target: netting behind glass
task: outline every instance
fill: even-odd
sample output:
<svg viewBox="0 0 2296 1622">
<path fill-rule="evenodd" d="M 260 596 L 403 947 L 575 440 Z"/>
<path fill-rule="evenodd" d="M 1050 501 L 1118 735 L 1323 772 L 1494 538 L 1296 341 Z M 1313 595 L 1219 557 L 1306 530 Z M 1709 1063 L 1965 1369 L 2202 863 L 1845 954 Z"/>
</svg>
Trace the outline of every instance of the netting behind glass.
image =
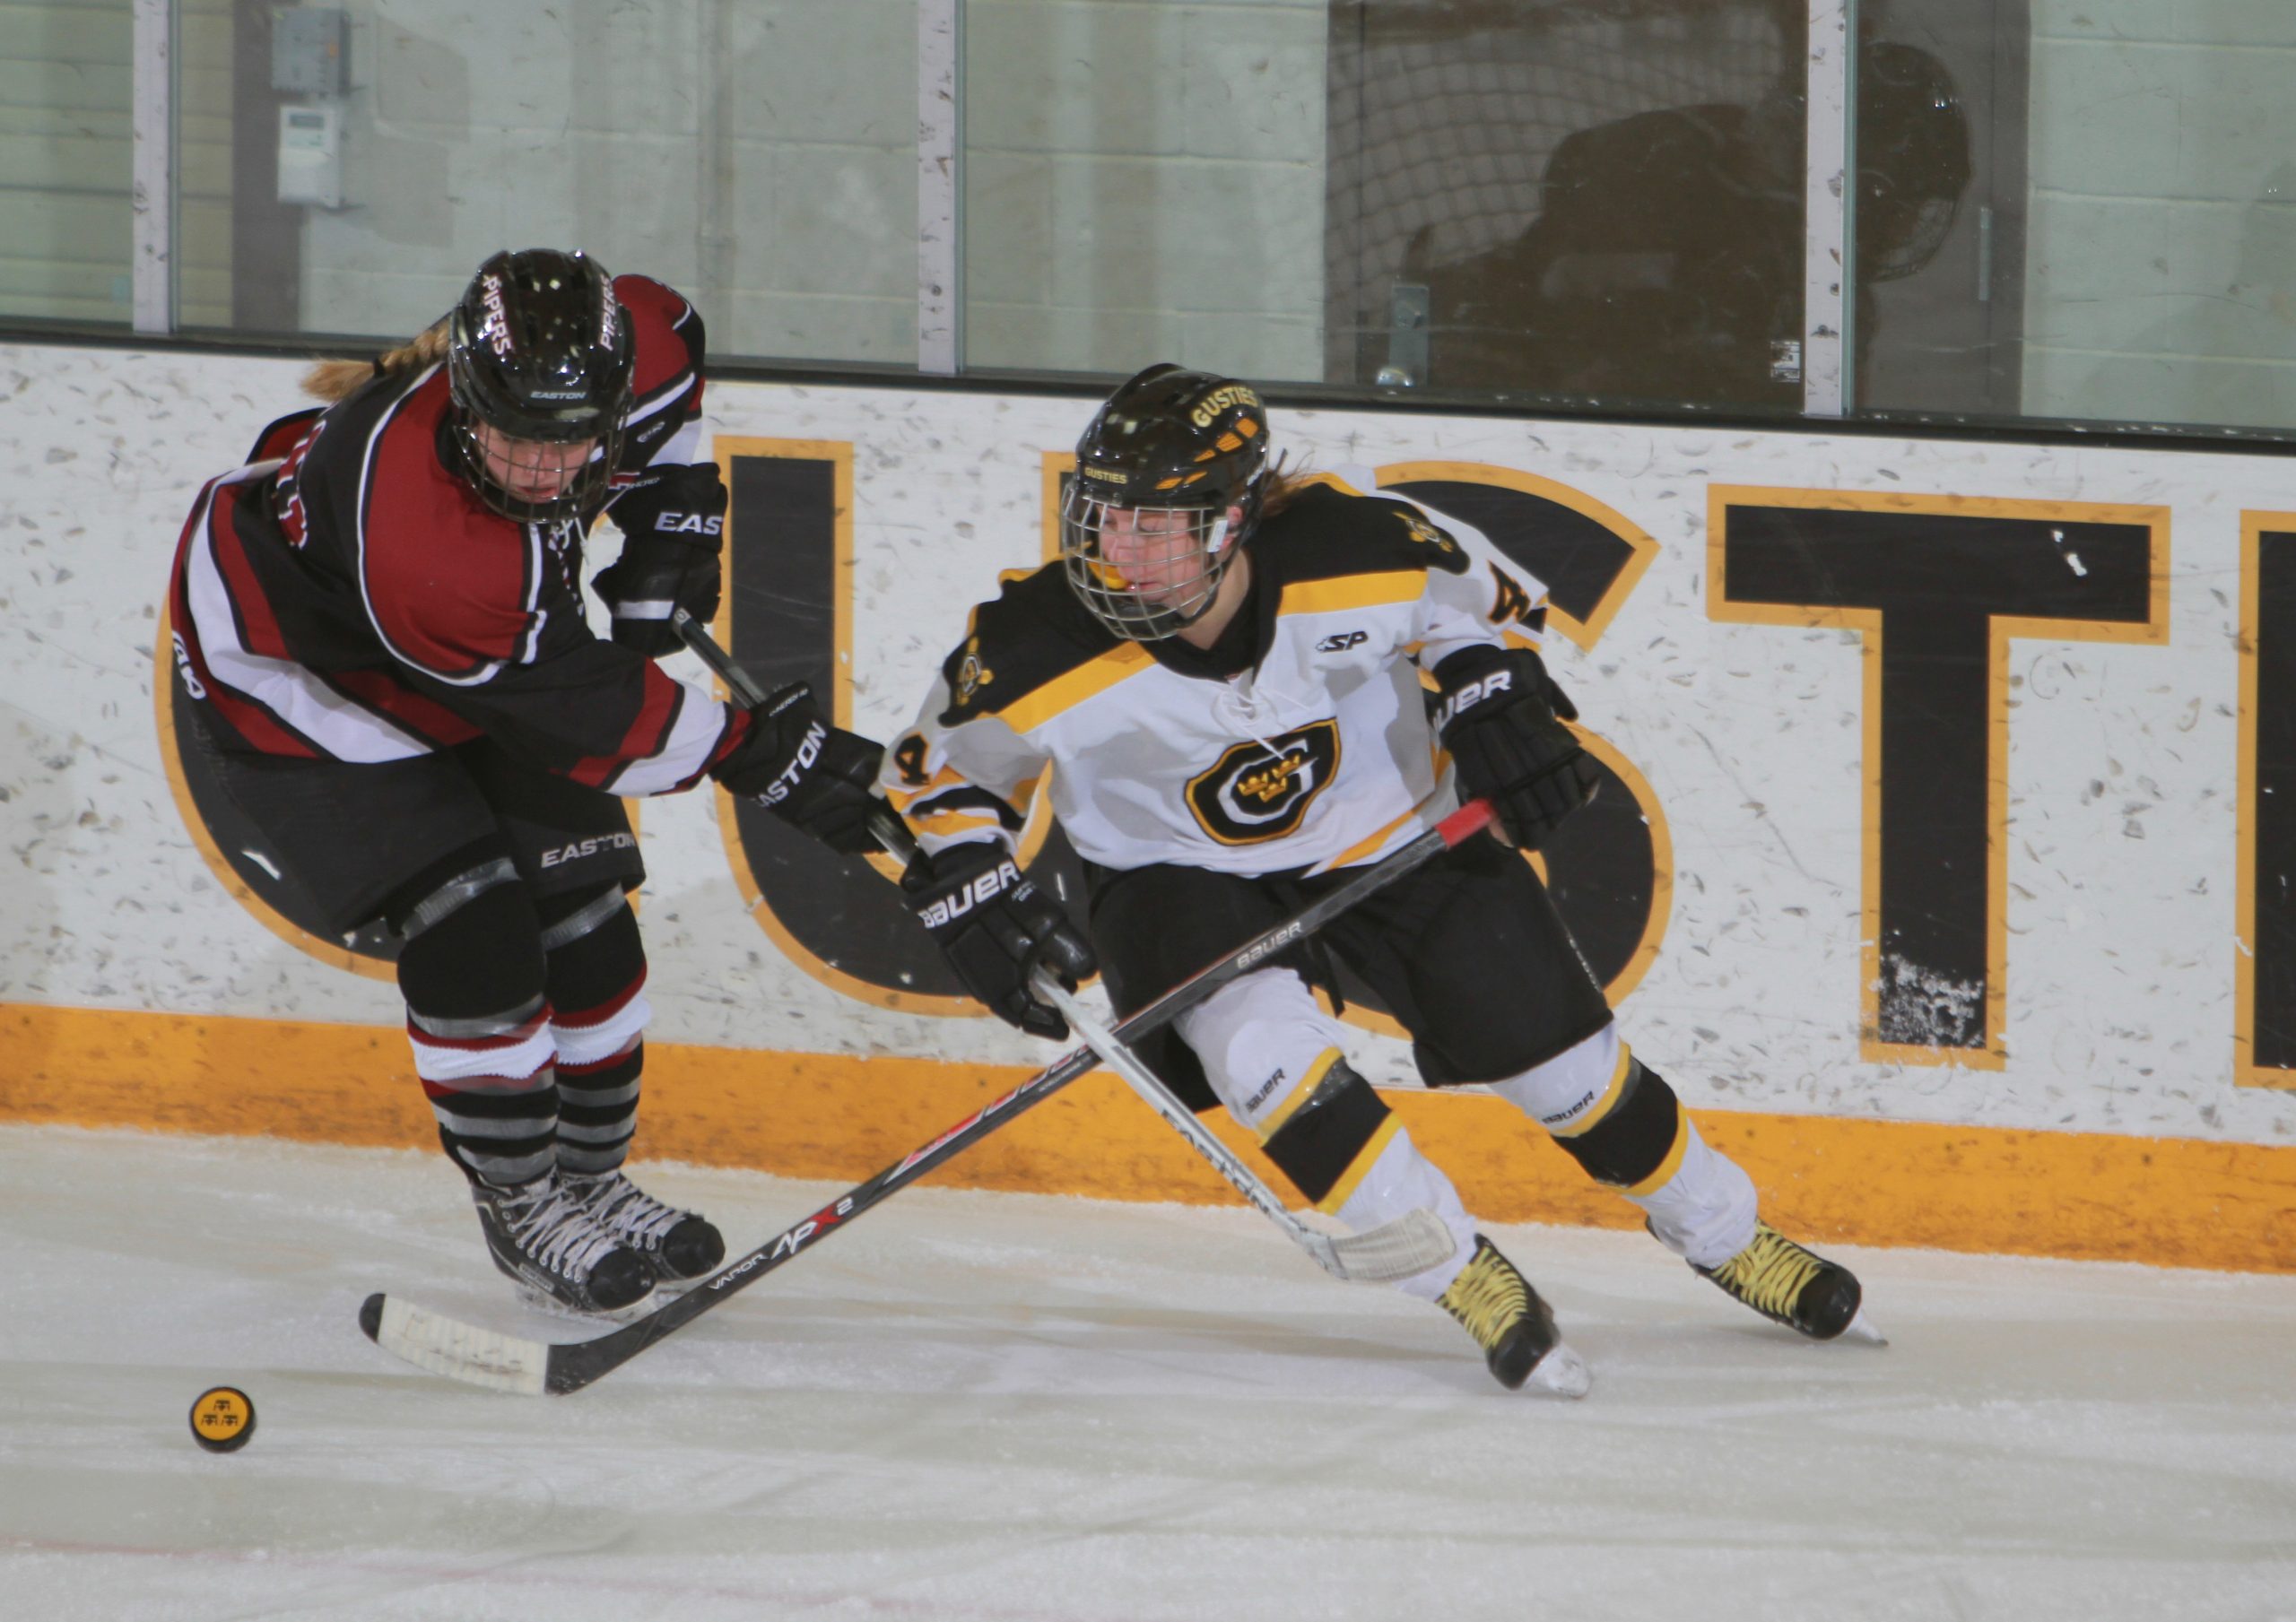
<svg viewBox="0 0 2296 1622">
<path fill-rule="evenodd" d="M 1787 166 L 1775 185 L 1799 189 L 1805 7 L 1770 0 L 1370 0 L 1334 5 L 1329 105 L 1327 362 L 1332 381 L 1371 382 L 1391 360 L 1396 290 L 1454 281 L 1522 246 L 1541 217 L 1550 167 L 1566 139 L 1657 113 L 1702 108 L 1740 108 L 1737 123 Z M 1657 186 L 1649 204 L 1665 207 L 1668 186 Z M 1440 334 L 1433 382 L 1444 383 Z"/>
</svg>

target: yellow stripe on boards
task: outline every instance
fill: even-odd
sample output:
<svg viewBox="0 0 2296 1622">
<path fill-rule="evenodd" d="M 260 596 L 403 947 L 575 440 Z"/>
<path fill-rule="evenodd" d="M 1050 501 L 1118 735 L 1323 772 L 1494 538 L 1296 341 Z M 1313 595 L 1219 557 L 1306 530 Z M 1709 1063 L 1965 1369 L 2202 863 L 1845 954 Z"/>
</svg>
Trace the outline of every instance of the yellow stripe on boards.
<svg viewBox="0 0 2296 1622">
<path fill-rule="evenodd" d="M 1740 1112 L 1702 1112 L 1696 1121 L 1709 1143 L 1745 1167 L 1761 1191 L 1763 1218 L 1794 1238 L 2296 1273 L 2296 1147 Z M 351 1145 L 436 1148 L 435 1125 L 417 1084 L 402 1028 L 0 1003 L 0 1121 L 278 1138 Z M 637 1155 L 852 1183 L 875 1174 L 1027 1077 L 1020 1068 L 649 1044 Z M 1074 1084 L 931 1175 L 941 1184 L 1129 1200 L 1233 1203 L 1226 1183 L 1112 1078 L 1093 1074 Z M 1639 1227 L 1643 1213 L 1586 1174 L 1518 1109 L 1491 1096 L 1387 1090 L 1381 1095 L 1482 1220 Z M 1217 1115 L 1206 1123 L 1268 1181 L 1281 1180 L 1248 1132 Z"/>
</svg>

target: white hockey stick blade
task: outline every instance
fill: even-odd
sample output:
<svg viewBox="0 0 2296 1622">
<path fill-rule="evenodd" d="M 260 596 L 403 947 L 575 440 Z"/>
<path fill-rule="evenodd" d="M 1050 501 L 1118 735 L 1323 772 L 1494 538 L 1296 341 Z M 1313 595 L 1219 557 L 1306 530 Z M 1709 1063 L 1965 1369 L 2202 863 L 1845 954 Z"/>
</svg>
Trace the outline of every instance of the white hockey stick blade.
<svg viewBox="0 0 2296 1622">
<path fill-rule="evenodd" d="M 383 1296 L 378 1321 L 370 1331 L 378 1345 L 411 1364 L 459 1381 L 517 1394 L 543 1395 L 550 1348 L 544 1343 L 461 1323 Z"/>
<path fill-rule="evenodd" d="M 1370 1230 L 1329 1238 L 1335 1265 L 1330 1270 L 1351 1281 L 1386 1282 L 1405 1279 L 1439 1265 L 1457 1253 L 1458 1243 L 1450 1231 L 1433 1212 L 1423 1208 L 1412 1210 L 1398 1219 Z"/>
<path fill-rule="evenodd" d="M 1570 1400 L 1578 1400 L 1587 1395 L 1592 1385 L 1591 1369 L 1580 1356 L 1567 1344 L 1559 1341 L 1533 1366 L 1523 1389 Z"/>
</svg>

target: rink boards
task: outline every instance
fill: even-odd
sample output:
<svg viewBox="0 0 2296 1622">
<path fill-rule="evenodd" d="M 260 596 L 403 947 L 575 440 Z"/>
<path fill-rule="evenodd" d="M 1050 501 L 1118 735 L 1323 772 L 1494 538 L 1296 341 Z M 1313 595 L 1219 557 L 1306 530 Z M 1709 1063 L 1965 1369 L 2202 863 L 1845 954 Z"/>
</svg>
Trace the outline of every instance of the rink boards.
<svg viewBox="0 0 2296 1622">
<path fill-rule="evenodd" d="M 1779 433 L 1277 409 L 1279 446 L 1479 525 L 1549 598 L 1549 662 L 1577 699 L 1606 779 L 1599 808 L 1549 854 L 1549 880 L 1620 1006 L 1627 1037 L 1802 1227 L 1850 1240 L 2296 1270 L 2296 493 L 2279 458 L 2010 441 Z M 0 772 L 11 852 L 0 949 L 0 1116 L 362 1143 L 429 1140 L 383 958 L 317 934 L 257 881 L 169 745 L 174 703 L 158 611 L 167 558 L 192 492 L 296 401 L 290 362 L 20 346 L 0 351 L 0 459 L 10 477 L 0 664 L 13 722 Z M 653 1003 L 642 1153 L 811 1176 L 865 1176 L 1052 1056 L 963 1007 L 879 883 L 826 868 L 712 791 L 642 806 Z M 764 677 L 812 679 L 850 725 L 897 733 L 997 573 L 1043 559 L 1064 457 L 1090 406 L 1075 398 L 713 384 L 711 421 L 735 498 L 725 637 Z M 1492 1219 L 1618 1222 L 1632 1215 L 1492 1099 L 1419 1093 L 1391 1023 L 1360 1011 L 1359 1060 Z M 945 1175 L 987 1186 L 1212 1201 L 1221 1186 L 1116 1089 L 1084 1082 L 989 1141 Z"/>
</svg>

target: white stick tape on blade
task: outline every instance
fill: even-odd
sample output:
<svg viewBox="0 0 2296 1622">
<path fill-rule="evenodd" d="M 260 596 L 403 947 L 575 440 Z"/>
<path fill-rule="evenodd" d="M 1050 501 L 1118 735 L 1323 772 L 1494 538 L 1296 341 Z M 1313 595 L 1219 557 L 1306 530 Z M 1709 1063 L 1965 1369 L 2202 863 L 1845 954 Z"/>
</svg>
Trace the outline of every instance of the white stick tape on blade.
<svg viewBox="0 0 2296 1622">
<path fill-rule="evenodd" d="M 378 1344 L 411 1364 L 465 1383 L 519 1394 L 544 1395 L 549 1348 L 543 1343 L 470 1325 L 427 1312 L 387 1296 L 375 1339 Z"/>
</svg>

